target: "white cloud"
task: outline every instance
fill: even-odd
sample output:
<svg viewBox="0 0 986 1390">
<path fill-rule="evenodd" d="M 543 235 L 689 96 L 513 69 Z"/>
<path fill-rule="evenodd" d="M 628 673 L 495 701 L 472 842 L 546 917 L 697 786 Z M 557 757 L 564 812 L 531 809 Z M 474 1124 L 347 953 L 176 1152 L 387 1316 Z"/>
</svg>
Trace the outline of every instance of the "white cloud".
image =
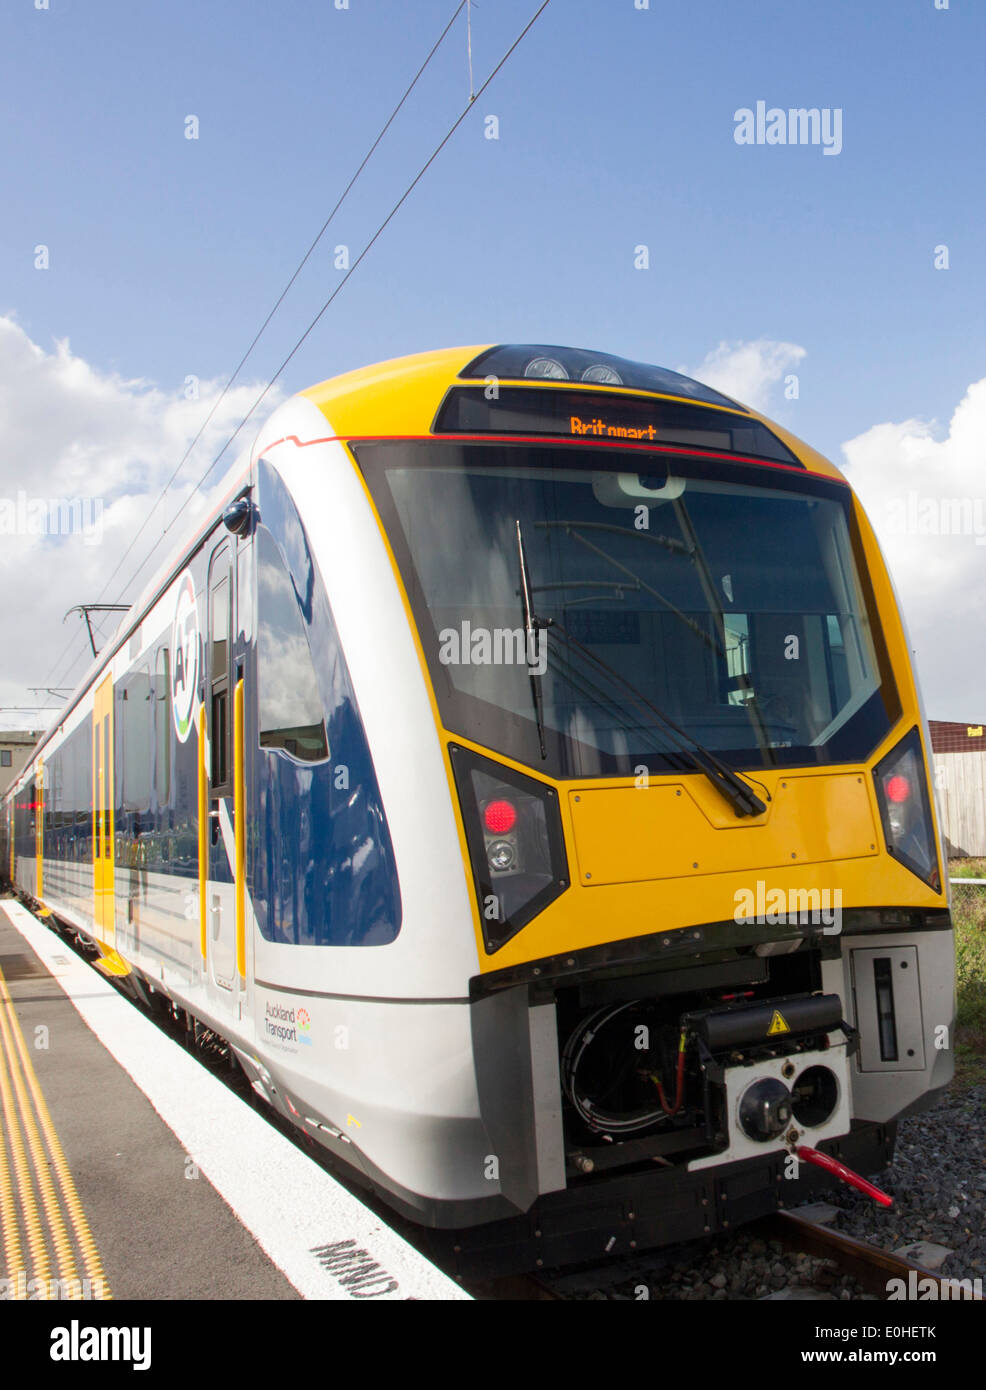
<svg viewBox="0 0 986 1390">
<path fill-rule="evenodd" d="M 779 384 L 786 375 L 794 371 L 806 354 L 805 349 L 794 344 L 763 339 L 734 343 L 722 342 L 693 370 L 684 369 L 688 374 L 757 411 L 766 412 L 771 390 Z"/>
<path fill-rule="evenodd" d="M 88 645 L 76 616 L 63 626 L 63 614 L 75 604 L 95 601 L 219 394 L 223 382 L 200 382 L 198 400 L 185 400 L 184 384 L 169 392 L 148 381 L 101 371 L 72 353 L 68 340 L 58 341 L 50 352 L 33 342 L 13 318 L 0 316 L 0 576 L 3 588 L 0 627 L 4 660 L 0 676 L 0 707 L 39 700 L 26 689 L 47 679 L 58 661 L 57 683 L 74 685 L 87 664 Z M 258 386 L 236 385 L 224 399 L 180 475 L 111 584 L 104 601 L 116 601 L 134 571 L 257 396 Z M 211 490 L 220 484 L 226 468 L 283 396 L 274 389 L 208 480 Z M 50 499 L 67 499 L 70 503 L 70 534 L 44 535 Z M 129 602 L 169 551 L 170 537 L 124 594 Z M 20 727 L 48 717 L 0 713 L 0 727 Z M 185 509 L 175 535 L 206 502 L 197 497 Z M 61 660 L 70 644 L 77 657 L 70 668 Z M 116 621 L 111 616 L 100 619 L 105 632 L 112 631 Z"/>
<path fill-rule="evenodd" d="M 918 669 L 928 715 L 932 718 L 981 721 L 986 715 L 986 661 L 981 640 L 986 595 L 986 381 L 973 382 L 953 414 L 947 431 L 920 419 L 878 424 L 843 445 L 847 474 L 873 524 L 898 591 Z"/>
</svg>

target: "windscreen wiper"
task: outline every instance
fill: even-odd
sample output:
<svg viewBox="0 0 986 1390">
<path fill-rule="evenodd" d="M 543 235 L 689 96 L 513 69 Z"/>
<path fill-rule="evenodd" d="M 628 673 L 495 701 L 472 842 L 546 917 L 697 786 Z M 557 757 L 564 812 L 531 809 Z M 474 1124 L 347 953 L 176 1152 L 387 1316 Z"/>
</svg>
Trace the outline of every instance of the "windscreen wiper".
<svg viewBox="0 0 986 1390">
<path fill-rule="evenodd" d="M 733 807 L 738 816 L 758 816 L 766 812 L 766 805 L 747 783 L 713 753 L 678 725 L 624 676 L 576 639 L 558 621 L 552 621 L 549 630 L 562 636 L 569 646 L 581 652 L 584 656 L 626 689 L 635 703 L 657 717 L 673 733 L 664 735 L 668 740 L 678 743 L 677 753 L 686 759 L 695 769 L 703 772 L 721 794 Z"/>
<path fill-rule="evenodd" d="M 543 703 L 541 678 L 533 668 L 537 653 L 538 634 L 542 626 L 533 615 L 529 578 L 521 522 L 517 518 L 516 527 L 520 581 L 520 590 L 525 636 L 525 653 L 527 658 L 540 752 L 543 761 L 547 756 L 544 736 Z"/>
<path fill-rule="evenodd" d="M 612 693 L 592 679 L 596 672 L 587 673 L 584 666 L 576 667 L 573 658 L 579 653 L 568 653 L 568 659 L 559 652 L 553 659 L 553 670 L 556 676 L 562 678 L 575 693 L 595 703 L 612 717 L 620 730 L 636 738 L 649 740 L 656 752 L 665 758 L 677 769 L 684 771 L 695 770 L 694 760 L 675 747 L 666 731 L 655 725 L 652 719 L 641 720 L 639 712 L 631 715 L 626 697 Z"/>
<path fill-rule="evenodd" d="M 579 642 L 560 624 L 553 620 L 543 623 L 533 616 L 531 590 L 521 523 L 519 518 L 516 522 L 521 598 L 528 663 L 531 667 L 537 647 L 538 635 L 541 630 L 557 631 L 573 647 L 628 690 L 636 703 L 648 710 L 673 732 L 667 741 L 679 743 L 677 753 L 706 776 L 740 816 L 765 814 L 766 805 L 747 784 L 712 752 L 674 722 L 645 696 L 625 677 Z M 546 759 L 541 678 L 531 669 L 530 677 L 541 759 Z M 626 572 L 643 587 L 650 588 L 630 571 Z M 683 614 L 678 614 L 691 626 L 698 627 Z M 663 596 L 658 595 L 667 606 L 678 612 Z M 592 549 L 598 549 L 583 540 Z M 600 552 L 607 559 L 613 559 Z"/>
</svg>

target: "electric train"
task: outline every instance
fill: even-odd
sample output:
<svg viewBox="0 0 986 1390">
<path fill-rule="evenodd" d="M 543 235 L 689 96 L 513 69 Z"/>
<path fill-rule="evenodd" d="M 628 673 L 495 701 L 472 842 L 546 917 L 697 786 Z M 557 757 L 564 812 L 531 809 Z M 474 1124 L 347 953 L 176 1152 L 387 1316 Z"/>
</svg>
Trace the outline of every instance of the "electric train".
<svg viewBox="0 0 986 1390">
<path fill-rule="evenodd" d="M 17 892 L 99 947 L 101 968 L 138 998 L 166 1005 L 224 1040 L 260 1095 L 407 1217 L 455 1233 L 456 1249 L 506 1267 L 549 1265 L 692 1238 L 795 1203 L 832 1182 L 835 1164 L 873 1174 L 891 1159 L 897 1118 L 930 1105 L 953 1076 L 954 953 L 944 864 L 929 775 L 929 743 L 901 617 L 874 534 L 846 478 L 818 453 L 754 411 L 675 372 L 601 353 L 536 344 L 434 351 L 343 374 L 286 401 L 229 473 L 218 506 L 145 588 L 3 802 L 1 861 Z"/>
</svg>

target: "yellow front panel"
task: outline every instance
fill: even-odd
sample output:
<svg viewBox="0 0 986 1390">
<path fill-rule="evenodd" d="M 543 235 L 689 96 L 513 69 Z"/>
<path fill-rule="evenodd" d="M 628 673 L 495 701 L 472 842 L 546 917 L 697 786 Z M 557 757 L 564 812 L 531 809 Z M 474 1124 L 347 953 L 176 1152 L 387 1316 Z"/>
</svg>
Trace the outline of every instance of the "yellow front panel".
<svg viewBox="0 0 986 1390">
<path fill-rule="evenodd" d="M 494 954 L 481 953 L 481 969 L 494 971 L 549 956 L 555 956 L 626 939 L 733 920 L 747 915 L 743 905 L 757 898 L 757 883 L 762 881 L 764 897 L 778 890 L 790 899 L 803 893 L 840 893 L 842 910 L 865 906 L 905 905 L 932 909 L 945 907 L 943 899 L 885 853 L 865 858 L 777 868 L 752 867 L 742 870 L 592 887 L 575 879 L 572 886 Z M 770 939 L 770 927 L 764 926 L 764 939 Z"/>
<path fill-rule="evenodd" d="M 558 789 L 571 886 L 492 955 L 485 949 L 471 872 L 467 869 L 483 973 L 622 940 L 745 917 L 746 895 L 779 890 L 788 896 L 819 891 L 846 909 L 869 907 L 943 909 L 946 900 L 885 852 L 870 770 L 911 726 L 902 719 L 863 770 L 757 771 L 754 775 L 773 797 L 766 817 L 738 819 L 701 773 L 639 789 L 629 782 L 572 785 L 541 779 Z M 610 870 L 610 878 L 597 879 L 585 853 L 587 845 L 601 855 L 593 861 Z M 453 742 L 496 759 L 498 754 L 458 737 Z M 626 807 L 620 822 L 604 813 L 607 804 Z M 677 859 L 665 870 L 663 857 L 673 845 Z M 525 773 L 532 770 L 501 757 L 503 764 Z M 688 835 L 680 833 L 681 816 L 690 816 Z M 622 837 L 630 835 L 634 844 L 624 847 Z M 700 843 L 704 859 L 691 846 Z"/>
<path fill-rule="evenodd" d="M 592 886 L 813 863 L 876 855 L 877 849 L 874 812 L 862 774 L 841 773 L 764 779 L 772 798 L 764 817 L 740 819 L 704 778 L 675 784 L 577 789 L 569 794 L 579 881 Z M 698 803 L 700 792 L 708 792 L 722 807 L 717 825 L 711 822 Z"/>
</svg>

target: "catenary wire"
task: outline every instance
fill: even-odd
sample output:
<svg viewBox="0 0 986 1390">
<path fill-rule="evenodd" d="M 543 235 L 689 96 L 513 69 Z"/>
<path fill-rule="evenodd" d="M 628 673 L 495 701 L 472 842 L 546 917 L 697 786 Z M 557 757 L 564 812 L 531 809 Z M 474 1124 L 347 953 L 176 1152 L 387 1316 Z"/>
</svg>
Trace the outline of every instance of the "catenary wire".
<svg viewBox="0 0 986 1390">
<path fill-rule="evenodd" d="M 337 214 L 437 52 L 468 0 L 461 0 L 455 10 L 356 169 L 240 359 L 183 455 L 101 589 L 96 601 L 101 600 L 175 481 L 275 315 Z M 70 638 L 69 647 L 64 654 L 70 665 L 76 658 L 71 649 L 75 644 Z M 152 549 L 135 574 L 146 564 Z M 61 658 L 57 658 L 52 670 L 57 669 Z"/>
<path fill-rule="evenodd" d="M 148 561 L 184 509 L 201 488 L 226 451 L 259 406 L 297 352 L 345 285 L 470 112 L 475 102 L 491 84 L 549 5 L 551 0 L 543 0 L 537 10 L 460 114 L 391 210 L 328 298 L 321 307 L 209 466 L 202 475 L 122 590 L 121 595 Z M 108 582 L 99 596 L 105 595 Z"/>
<path fill-rule="evenodd" d="M 472 99 L 466 106 L 379 226 L 356 259 L 283 360 L 236 428 L 197 482 L 195 487 L 181 504 L 138 569 L 142 568 L 221 459 L 344 287 L 470 112 L 474 103 L 492 82 L 548 6 L 551 0 L 543 0 L 537 11 L 500 60 Z"/>
<path fill-rule="evenodd" d="M 452 16 L 344 189 L 316 236 L 303 256 L 230 376 L 183 456 L 105 583 L 99 597 L 101 599 L 172 485 L 248 359 L 288 293 L 317 247 L 340 208 L 367 165 L 468 0 L 461 0 Z"/>
</svg>

